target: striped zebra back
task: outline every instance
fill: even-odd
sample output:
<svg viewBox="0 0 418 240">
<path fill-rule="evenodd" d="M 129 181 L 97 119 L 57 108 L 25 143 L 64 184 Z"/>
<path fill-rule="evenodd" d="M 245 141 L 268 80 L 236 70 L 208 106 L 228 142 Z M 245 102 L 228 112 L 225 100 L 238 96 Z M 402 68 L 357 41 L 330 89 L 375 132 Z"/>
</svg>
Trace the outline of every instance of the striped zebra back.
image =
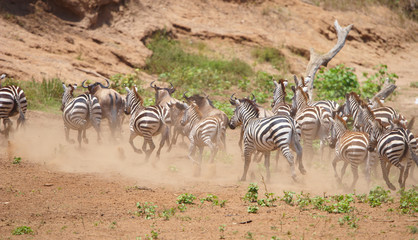
<svg viewBox="0 0 418 240">
<path fill-rule="evenodd" d="M 391 122 L 389 121 L 399 120 L 402 124 L 407 125 L 407 121 L 405 117 L 398 113 L 393 108 L 388 106 L 383 106 L 385 107 L 379 107 L 372 110 L 375 117 L 381 120 L 383 123 L 388 124 Z"/>
<path fill-rule="evenodd" d="M 330 113 L 332 116 L 338 110 L 339 106 L 337 102 L 330 100 L 321 100 L 316 102 L 315 103 L 314 101 L 313 106 L 317 106 L 322 108 L 326 111 Z"/>
<path fill-rule="evenodd" d="M 378 139 L 378 142 L 376 148 L 377 153 L 381 156 L 385 157 L 394 165 L 398 167 L 402 158 L 407 152 L 411 147 L 412 153 L 416 153 L 417 146 L 416 144 L 416 140 L 413 135 L 408 129 L 398 128 L 385 133 Z"/>
<path fill-rule="evenodd" d="M 65 126 L 71 129 L 78 130 L 87 128 L 89 121 L 90 109 L 89 104 L 90 106 L 90 101 L 89 94 L 82 94 L 74 98 L 70 99 L 69 98 L 65 104 L 63 111 L 63 118 Z"/>
<path fill-rule="evenodd" d="M 12 117 L 18 114 L 20 114 L 19 118 L 22 123 L 25 119 L 25 115 L 27 110 L 27 100 L 24 92 L 19 86 L 15 86 L 7 86 L 0 89 L 0 119 L 5 118 Z"/>
</svg>

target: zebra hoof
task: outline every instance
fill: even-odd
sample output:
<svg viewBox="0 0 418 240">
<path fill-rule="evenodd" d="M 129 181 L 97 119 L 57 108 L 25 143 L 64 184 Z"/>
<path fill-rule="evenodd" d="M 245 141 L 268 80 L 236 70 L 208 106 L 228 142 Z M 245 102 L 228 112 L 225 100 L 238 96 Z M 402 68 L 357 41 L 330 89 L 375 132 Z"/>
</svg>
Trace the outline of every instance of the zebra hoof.
<svg viewBox="0 0 418 240">
<path fill-rule="evenodd" d="M 393 191 L 397 190 L 396 189 L 396 188 L 393 184 L 389 184 L 391 185 L 388 185 L 389 189 Z"/>
<path fill-rule="evenodd" d="M 298 176 L 292 176 L 293 181 L 296 183 L 300 182 L 299 181 L 297 177 Z"/>
<path fill-rule="evenodd" d="M 133 150 L 136 152 L 134 153 L 142 154 L 143 152 L 141 150 L 137 149 Z"/>
<path fill-rule="evenodd" d="M 303 167 L 302 169 L 298 169 L 300 170 L 301 174 L 305 175 L 307 172 Z"/>
<path fill-rule="evenodd" d="M 67 141 L 71 144 L 75 144 L 75 140 L 71 139 L 70 139 Z"/>
</svg>

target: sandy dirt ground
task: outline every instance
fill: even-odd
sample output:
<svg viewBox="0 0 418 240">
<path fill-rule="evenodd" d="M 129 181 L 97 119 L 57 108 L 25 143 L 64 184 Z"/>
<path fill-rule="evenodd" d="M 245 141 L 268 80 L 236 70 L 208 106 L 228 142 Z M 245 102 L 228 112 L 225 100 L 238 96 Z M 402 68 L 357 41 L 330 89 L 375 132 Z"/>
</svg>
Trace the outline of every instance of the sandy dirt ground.
<svg viewBox="0 0 418 240">
<path fill-rule="evenodd" d="M 10 233 L 18 226 L 30 226 L 34 231 L 34 235 L 25 235 L 30 239 L 134 239 L 138 237 L 145 239 L 155 231 L 160 239 L 219 239 L 222 235 L 227 239 L 246 239 L 251 235 L 254 239 L 269 239 L 274 236 L 284 239 L 360 239 L 383 238 L 409 239 L 414 237 L 408 227 L 416 225 L 416 218 L 410 215 L 403 215 L 398 212 L 399 196 L 393 192 L 395 201 L 374 209 L 364 203 L 355 203 L 355 215 L 359 218 L 356 229 L 337 222 L 345 214 L 334 214 L 312 209 L 305 211 L 278 200 L 275 207 L 260 207 L 257 214 L 247 213 L 249 204 L 242 200 L 250 182 L 258 183 L 260 199 L 267 190 L 283 198 L 283 191 L 303 192 L 319 196 L 352 193 L 347 187 L 352 182 L 349 168 L 343 181 L 345 186 L 339 186 L 334 178 L 330 159 L 319 160 L 319 154 L 307 156 L 304 161 L 308 171 L 306 175 L 297 174 L 299 179 L 297 183 L 291 179 L 287 162 L 281 157 L 277 167 L 272 161 L 272 179 L 264 188 L 262 177 L 265 173 L 261 163 L 252 163 L 251 171 L 246 182 L 239 182 L 243 166 L 238 145 L 238 130 L 227 130 L 227 153 L 220 153 L 213 165 L 204 160 L 202 167 L 202 177 L 193 177 L 193 167 L 187 156 L 186 145 L 178 144 L 169 154 L 164 146 L 160 161 L 152 157 L 149 162 L 145 162 L 144 155 L 134 153 L 128 143 L 128 126 L 125 119 L 122 138 L 119 142 L 111 141 L 106 121 L 102 124 L 104 131 L 102 144 L 96 144 L 96 134 L 92 128 L 88 130 L 89 143 L 80 148 L 65 142 L 61 116 L 30 111 L 28 115 L 28 124 L 24 130 L 13 133 L 9 144 L 2 140 L 1 146 L 0 217 L 0 239 L 17 238 Z M 164 210 L 177 207 L 176 200 L 179 194 L 190 193 L 197 197 L 194 205 L 188 205 L 186 211 L 176 213 L 166 221 L 162 214 Z M 152 202 L 156 207 L 157 216 L 151 220 L 135 214 L 137 203 Z M 213 194 L 226 201 L 225 207 L 213 206 L 207 202 L 200 204 L 199 199 Z M 364 176 L 361 174 L 354 193 L 369 193 Z M 372 186 L 386 186 L 380 175 L 372 179 Z M 396 185 L 397 170 L 392 170 L 391 180 Z M 407 189 L 418 182 L 410 178 L 407 182 Z M 12 164 L 15 156 L 22 159 L 19 164 Z M 139 147 L 143 140 L 139 136 L 135 142 Z M 222 224 L 226 230 L 221 233 L 219 228 Z M 71 131 L 70 135 L 74 140 L 76 133 Z"/>
</svg>

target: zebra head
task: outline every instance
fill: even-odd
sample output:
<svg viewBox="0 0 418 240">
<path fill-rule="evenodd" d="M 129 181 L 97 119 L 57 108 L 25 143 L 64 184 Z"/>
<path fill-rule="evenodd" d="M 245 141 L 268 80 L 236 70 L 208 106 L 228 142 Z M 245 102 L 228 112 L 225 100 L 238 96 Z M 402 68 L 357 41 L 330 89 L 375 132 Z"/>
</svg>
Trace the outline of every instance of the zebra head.
<svg viewBox="0 0 418 240">
<path fill-rule="evenodd" d="M 336 115 L 334 119 L 333 118 L 329 118 L 330 124 L 330 131 L 328 141 L 329 141 L 329 145 L 331 148 L 335 148 L 337 140 L 338 140 L 343 133 L 347 130 L 347 126 L 346 123 L 340 116 Z"/>
<path fill-rule="evenodd" d="M 259 109 L 257 105 L 256 106 L 255 98 L 251 99 L 245 98 L 241 99 L 237 99 L 233 94 L 230 99 L 230 101 L 231 105 L 235 106 L 234 114 L 229 122 L 229 128 L 234 129 L 238 126 L 239 126 L 246 123 L 245 122 L 251 119 L 260 117 L 259 116 Z"/>
<path fill-rule="evenodd" d="M 288 84 L 288 81 L 283 79 L 282 79 L 278 82 L 274 81 L 275 87 L 273 97 L 273 101 L 271 105 L 272 109 L 276 104 L 280 103 L 284 103 L 285 101 L 286 93 L 285 89 Z"/>
<path fill-rule="evenodd" d="M 180 122 L 182 126 L 185 126 L 190 123 L 193 126 L 194 123 L 202 118 L 202 115 L 197 104 L 193 101 L 191 101 L 188 105 L 184 103 L 176 103 L 177 107 L 181 110 L 184 110 L 183 116 L 181 121 Z"/>
<path fill-rule="evenodd" d="M 63 111 L 65 107 L 65 106 L 73 97 L 73 91 L 77 88 L 77 84 L 68 84 L 68 88 L 65 84 L 66 83 L 62 83 L 62 84 L 64 91 L 62 98 L 62 104 L 60 109 Z"/>
<path fill-rule="evenodd" d="M 303 108 L 307 105 L 309 98 L 307 94 L 306 93 L 307 91 L 307 87 L 298 87 L 292 86 L 292 90 L 294 94 L 292 98 L 292 102 L 291 113 L 292 116 L 295 116 L 298 111 L 298 110 Z"/>
<path fill-rule="evenodd" d="M 143 100 L 141 96 L 137 93 L 137 87 L 135 86 L 133 86 L 131 91 L 128 87 L 124 87 L 127 92 L 126 98 L 124 102 L 125 102 L 124 113 L 127 115 L 131 114 L 131 113 L 133 110 L 143 106 Z"/>
</svg>

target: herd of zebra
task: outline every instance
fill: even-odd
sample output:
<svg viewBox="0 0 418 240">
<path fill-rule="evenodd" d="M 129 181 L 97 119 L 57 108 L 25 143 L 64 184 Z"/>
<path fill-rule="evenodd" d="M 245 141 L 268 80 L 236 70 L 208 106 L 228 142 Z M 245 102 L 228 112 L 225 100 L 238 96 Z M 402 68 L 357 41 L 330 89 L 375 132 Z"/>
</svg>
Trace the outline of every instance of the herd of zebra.
<svg viewBox="0 0 418 240">
<path fill-rule="evenodd" d="M 241 180 L 245 181 L 252 157 L 258 158 L 259 154 L 263 155 L 268 180 L 270 180 L 270 151 L 280 150 L 290 166 L 292 177 L 296 182 L 295 161 L 301 174 L 306 173 L 303 163 L 303 156 L 313 151 L 313 141 L 319 139 L 322 159 L 326 143 L 336 151 L 332 163 L 336 179 L 340 182 L 348 165 L 352 166 L 353 178 L 351 188 L 354 188 L 358 179 L 358 164 L 365 164 L 366 179 L 369 183 L 371 168 L 380 161 L 383 177 L 389 189 L 396 189 L 387 176 L 392 165 L 400 169 L 399 184 L 403 189 L 413 162 L 418 165 L 417 142 L 411 131 L 414 119 L 407 124 L 406 118 L 392 108 L 384 105 L 380 98 L 366 103 L 355 92 L 347 93 L 345 103 L 340 106 L 334 101 L 328 100 L 313 102 L 307 93 L 307 88 L 310 78 L 300 79 L 294 76 L 295 86 L 292 86 L 293 96 L 291 105 L 285 102 L 288 80 L 274 81 L 275 87 L 270 111 L 257 104 L 254 96 L 238 99 L 233 94 L 230 98 L 230 103 L 235 108 L 233 116 L 229 119 L 225 113 L 214 107 L 208 96 L 195 95 L 188 97 L 187 92 L 183 94 L 184 102 L 171 96 L 176 91 L 172 84 L 169 88 L 158 87 L 153 81 L 150 85 L 155 91 L 155 106 L 146 106 L 136 87 L 126 88 L 127 94 L 125 98 L 109 87 L 109 80 L 106 86 L 98 82 L 86 86 L 84 80 L 81 85 L 89 91 L 75 97 L 73 93 L 78 84 L 63 84 L 62 109 L 66 141 L 72 143 L 76 142 L 69 138 L 69 129 L 78 131 L 78 141 L 80 148 L 83 141 L 87 144 L 86 129 L 91 126 L 96 130 L 99 143 L 101 139 L 100 123 L 104 117 L 108 119 L 112 135 L 119 134 L 125 115 L 130 115 L 130 133 L 129 142 L 136 153 L 144 153 L 147 161 L 155 148 L 153 137 L 161 134 L 161 140 L 156 155 L 158 159 L 162 148 L 166 143 L 170 151 L 180 135 L 188 137 L 190 141 L 188 157 L 197 167 L 194 176 L 200 175 L 204 147 L 208 147 L 211 153 L 210 160 L 212 164 L 219 149 L 226 151 L 226 132 L 228 127 L 234 129 L 241 125 L 239 144 L 243 152 L 244 168 Z M 12 123 L 9 118 L 18 114 L 17 127 L 24 123 L 27 106 L 27 101 L 23 90 L 17 86 L 0 87 L 0 120 L 3 119 L 4 129 L 0 132 L 8 138 Z M 134 145 L 134 139 L 138 136 L 142 136 L 144 140 L 141 150 Z M 349 116 L 353 118 L 353 130 L 348 130 L 346 121 Z M 340 176 L 335 169 L 338 161 L 344 161 Z M 198 148 L 198 160 L 195 159 L 195 153 Z"/>
</svg>

